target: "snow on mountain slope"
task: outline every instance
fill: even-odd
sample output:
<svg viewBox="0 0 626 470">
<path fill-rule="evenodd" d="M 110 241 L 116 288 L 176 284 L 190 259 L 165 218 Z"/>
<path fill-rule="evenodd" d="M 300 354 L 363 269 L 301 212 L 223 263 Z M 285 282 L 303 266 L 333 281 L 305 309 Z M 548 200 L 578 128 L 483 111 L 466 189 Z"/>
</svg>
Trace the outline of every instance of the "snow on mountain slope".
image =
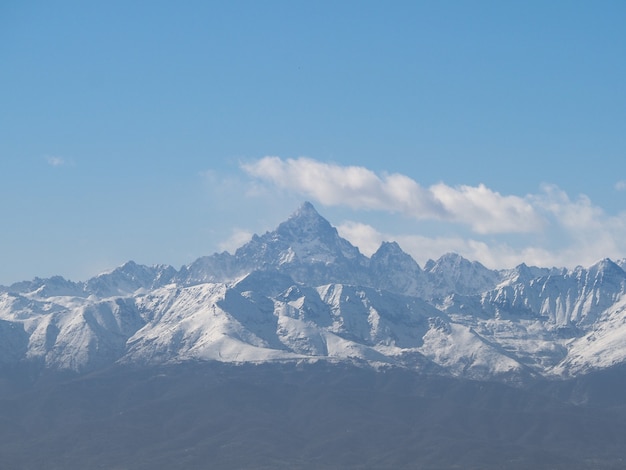
<svg viewBox="0 0 626 470">
<path fill-rule="evenodd" d="M 496 315 L 509 314 L 516 316 L 523 314 L 541 317 L 555 328 L 567 329 L 587 327 L 595 322 L 604 311 L 620 299 L 626 291 L 626 273 L 616 264 L 605 258 L 587 269 L 579 267 L 572 271 L 561 274 L 553 274 L 510 285 L 504 285 L 485 293 L 482 299 L 483 309 L 492 311 Z"/>
<path fill-rule="evenodd" d="M 272 344 L 249 328 L 228 312 L 228 306 L 234 303 L 238 315 L 247 315 L 255 318 L 256 324 L 272 323 L 271 313 L 258 308 L 258 306 L 241 296 L 235 300 L 230 297 L 238 295 L 228 289 L 226 285 L 209 283 L 183 288 L 169 286 L 159 289 L 148 295 L 137 299 L 138 309 L 151 317 L 150 321 L 128 340 L 128 353 L 124 360 L 128 361 L 154 364 L 193 359 L 233 362 L 244 361 L 263 361 L 284 358 L 293 358 L 298 357 L 287 352 L 272 348 L 276 343 Z"/>
<path fill-rule="evenodd" d="M 516 376 L 525 373 L 524 366 L 514 358 L 508 355 L 498 347 L 489 343 L 470 327 L 456 323 L 445 326 L 433 328 L 427 332 L 423 339 L 425 344 L 421 352 L 427 357 L 455 376 L 463 376 L 475 379 L 490 379 Z"/>
<path fill-rule="evenodd" d="M 132 300 L 120 299 L 114 299 L 93 303 L 88 303 L 77 308 L 46 317 L 31 334 L 28 358 L 43 357 L 47 366 L 78 371 L 92 370 L 112 363 L 124 354 L 126 342 L 130 336 L 143 322 L 135 308 Z"/>
<path fill-rule="evenodd" d="M 152 363 L 193 359 L 228 361 L 258 361 L 313 358 L 349 358 L 394 364 L 399 362 L 395 357 L 406 349 L 417 348 L 422 344 L 422 337 L 429 327 L 428 315 L 442 316 L 436 309 L 417 299 L 336 284 L 321 286 L 316 289 L 292 285 L 274 297 L 264 295 L 266 288 L 257 282 L 256 291 L 244 290 L 251 287 L 249 279 L 245 278 L 229 286 L 225 284 L 203 284 L 182 288 L 169 286 L 138 298 L 138 309 L 152 318 L 129 339 L 129 352 L 125 360 Z"/>
<path fill-rule="evenodd" d="M 602 320 L 593 325 L 584 335 L 573 339 L 568 344 L 568 356 L 554 368 L 552 372 L 557 375 L 576 376 L 597 369 L 607 368 L 624 362 L 626 357 L 626 296 L 622 298 L 603 312 Z"/>
<path fill-rule="evenodd" d="M 83 372 L 118 362 L 156 364 L 195 360 L 242 362 L 325 360 L 403 367 L 484 380 L 515 380 L 537 376 L 572 376 L 626 362 L 626 274 L 623 261 L 602 260 L 590 267 L 571 270 L 520 266 L 509 270 L 495 271 L 450 253 L 421 267 L 395 243 L 386 242 L 368 259 L 338 233 L 308 202 L 273 231 L 254 237 L 233 254 L 223 253 L 201 258 L 177 271 L 169 266 L 142 266 L 132 262 L 79 284 L 59 277 L 27 281 L 0 288 L 0 364 L 35 363 L 45 367 Z"/>
<path fill-rule="evenodd" d="M 35 299 L 16 294 L 0 294 L 0 317 L 6 326 L 3 336 L 3 341 L 16 342 L 21 338 L 26 344 L 21 357 L 15 357 L 16 362 L 22 359 L 34 361 L 55 369 L 65 369 L 79 371 L 91 370 L 111 363 L 123 356 L 126 346 L 126 341 L 144 322 L 136 310 L 132 299 L 119 298 L 105 299 L 63 296 Z"/>
</svg>

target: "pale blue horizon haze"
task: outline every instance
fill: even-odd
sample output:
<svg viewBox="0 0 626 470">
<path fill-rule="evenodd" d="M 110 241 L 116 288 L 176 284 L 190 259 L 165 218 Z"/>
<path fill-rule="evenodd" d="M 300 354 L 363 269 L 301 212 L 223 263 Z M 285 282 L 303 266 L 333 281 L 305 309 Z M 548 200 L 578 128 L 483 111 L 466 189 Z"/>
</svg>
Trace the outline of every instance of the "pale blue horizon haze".
<svg viewBox="0 0 626 470">
<path fill-rule="evenodd" d="M 545 266 L 587 266 L 604 257 L 626 258 L 626 2 L 369 1 L 91 2 L 65 1 L 2 2 L 0 9 L 0 187 L 3 213 L 0 235 L 0 285 L 54 274 L 81 281 L 130 260 L 143 264 L 170 264 L 177 268 L 197 258 L 241 245 L 253 234 L 271 230 L 307 200 L 367 256 L 384 240 L 395 240 L 421 264 L 452 250 L 495 269 L 524 263 Z"/>
</svg>

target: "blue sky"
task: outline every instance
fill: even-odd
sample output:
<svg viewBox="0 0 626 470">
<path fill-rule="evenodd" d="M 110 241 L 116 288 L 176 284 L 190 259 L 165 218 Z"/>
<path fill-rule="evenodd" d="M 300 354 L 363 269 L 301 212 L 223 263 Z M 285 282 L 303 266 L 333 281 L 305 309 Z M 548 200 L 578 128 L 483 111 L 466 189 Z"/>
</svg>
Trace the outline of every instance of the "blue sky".
<svg viewBox="0 0 626 470">
<path fill-rule="evenodd" d="M 626 3 L 622 1 L 312 2 L 295 1 L 165 2 L 8 1 L 0 4 L 0 192 L 3 204 L 0 238 L 0 284 L 57 274 L 79 281 L 131 259 L 143 264 L 168 263 L 178 268 L 202 255 L 236 247 L 251 234 L 271 230 L 307 199 L 367 255 L 384 239 L 395 239 L 421 263 L 451 250 L 492 267 L 510 267 L 520 263 L 566 266 L 587 265 L 603 257 L 626 258 Z"/>
</svg>

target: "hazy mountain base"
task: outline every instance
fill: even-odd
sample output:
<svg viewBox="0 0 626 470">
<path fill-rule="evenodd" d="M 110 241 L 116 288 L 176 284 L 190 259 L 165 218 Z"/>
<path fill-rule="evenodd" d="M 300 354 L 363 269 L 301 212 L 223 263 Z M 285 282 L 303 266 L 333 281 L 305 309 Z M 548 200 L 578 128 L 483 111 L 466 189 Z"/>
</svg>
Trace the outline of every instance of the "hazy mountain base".
<svg viewBox="0 0 626 470">
<path fill-rule="evenodd" d="M 0 379 L 0 468 L 49 470 L 62 469 L 288 469 L 617 469 L 626 466 L 626 368 L 608 369 L 576 380 L 539 382 L 525 388 L 514 388 L 500 383 L 480 382 L 425 375 L 398 369 L 380 371 L 347 365 L 305 364 L 236 365 L 208 362 L 144 369 L 117 366 L 84 376 L 5 370 Z"/>
</svg>

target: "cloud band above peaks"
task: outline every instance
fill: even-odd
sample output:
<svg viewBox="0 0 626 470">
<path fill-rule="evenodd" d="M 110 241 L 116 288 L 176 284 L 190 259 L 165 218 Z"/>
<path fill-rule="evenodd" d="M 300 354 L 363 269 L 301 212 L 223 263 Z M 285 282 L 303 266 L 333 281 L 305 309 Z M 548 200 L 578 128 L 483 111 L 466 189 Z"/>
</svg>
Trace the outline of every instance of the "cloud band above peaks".
<svg viewBox="0 0 626 470">
<path fill-rule="evenodd" d="M 357 209 L 370 209 L 401 213 L 419 219 L 433 219 L 465 224 L 474 231 L 481 234 L 527 232 L 539 230 L 543 224 L 543 220 L 528 200 L 515 196 L 503 196 L 482 185 L 476 187 L 468 186 L 451 187 L 442 183 L 424 188 L 411 178 L 401 174 L 384 174 L 380 176 L 367 168 L 356 166 L 343 166 L 320 162 L 310 158 L 284 159 L 267 156 L 255 162 L 241 165 L 247 174 L 284 189 L 299 193 L 329 206 L 344 205 Z"/>
</svg>

